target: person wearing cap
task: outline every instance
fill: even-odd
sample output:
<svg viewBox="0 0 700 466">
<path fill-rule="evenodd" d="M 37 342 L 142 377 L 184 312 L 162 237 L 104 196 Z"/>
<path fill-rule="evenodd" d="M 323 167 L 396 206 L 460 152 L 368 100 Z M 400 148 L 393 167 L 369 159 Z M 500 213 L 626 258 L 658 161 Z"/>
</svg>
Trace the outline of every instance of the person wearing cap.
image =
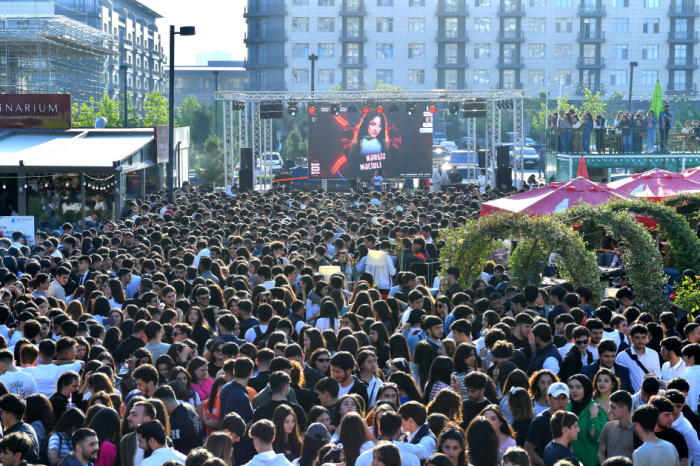
<svg viewBox="0 0 700 466">
<path fill-rule="evenodd" d="M 530 425 L 524 448 L 527 452 L 533 465 L 538 466 L 545 466 L 543 458 L 546 447 L 552 440 L 552 431 L 550 422 L 552 418 L 557 411 L 565 411 L 569 402 L 569 390 L 566 384 L 561 382 L 556 382 L 551 385 L 548 390 L 548 398 L 549 408 L 541 413 L 534 419 Z"/>
</svg>

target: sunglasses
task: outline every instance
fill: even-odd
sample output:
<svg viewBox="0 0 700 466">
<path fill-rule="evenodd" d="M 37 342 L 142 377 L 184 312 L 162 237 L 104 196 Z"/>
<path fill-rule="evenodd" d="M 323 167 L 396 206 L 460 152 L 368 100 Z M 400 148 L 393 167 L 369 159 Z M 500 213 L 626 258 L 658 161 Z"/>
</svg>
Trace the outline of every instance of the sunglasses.
<svg viewBox="0 0 700 466">
<path fill-rule="evenodd" d="M 319 363 L 329 363 L 330 359 L 330 358 L 326 359 L 317 359 L 316 361 Z"/>
<path fill-rule="evenodd" d="M 588 340 L 579 340 L 581 341 L 576 341 L 576 345 L 588 345 Z"/>
</svg>

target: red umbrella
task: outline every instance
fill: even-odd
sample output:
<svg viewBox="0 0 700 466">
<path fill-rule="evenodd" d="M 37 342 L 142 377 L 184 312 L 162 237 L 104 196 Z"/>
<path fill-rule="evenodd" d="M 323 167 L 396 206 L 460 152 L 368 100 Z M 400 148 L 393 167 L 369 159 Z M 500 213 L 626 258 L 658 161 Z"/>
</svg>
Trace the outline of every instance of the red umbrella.
<svg viewBox="0 0 700 466">
<path fill-rule="evenodd" d="M 589 179 L 589 175 L 588 174 L 586 161 L 584 157 L 585 156 L 581 156 L 579 160 L 579 162 L 576 177 L 582 177 L 587 180 Z"/>
<path fill-rule="evenodd" d="M 486 215 L 495 211 L 521 212 L 535 215 L 556 213 L 577 205 L 582 202 L 592 205 L 599 205 L 613 200 L 626 199 L 630 197 L 624 193 L 611 188 L 604 184 L 592 182 L 581 177 L 560 183 L 553 183 L 549 186 L 484 203 L 481 215 Z"/>
<path fill-rule="evenodd" d="M 686 174 L 669 172 L 661 169 L 654 169 L 643 173 L 635 174 L 630 177 L 608 184 L 608 186 L 636 197 L 646 198 L 655 201 L 674 196 L 682 192 L 700 192 L 700 182 L 693 181 Z"/>
<path fill-rule="evenodd" d="M 686 169 L 683 173 L 687 179 L 689 179 L 700 183 L 700 167 L 696 167 L 694 168 Z"/>
</svg>

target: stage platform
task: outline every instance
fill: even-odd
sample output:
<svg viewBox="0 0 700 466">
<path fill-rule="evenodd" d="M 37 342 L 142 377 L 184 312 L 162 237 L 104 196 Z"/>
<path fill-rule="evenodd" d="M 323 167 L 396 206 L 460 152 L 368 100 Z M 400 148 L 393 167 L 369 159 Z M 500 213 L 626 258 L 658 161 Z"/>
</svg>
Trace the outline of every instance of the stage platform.
<svg viewBox="0 0 700 466">
<path fill-rule="evenodd" d="M 576 175 L 580 158 L 584 156 L 591 181 L 601 181 L 604 177 L 610 182 L 615 176 L 626 172 L 630 174 L 643 172 L 655 168 L 659 168 L 673 172 L 681 172 L 689 168 L 700 166 L 700 154 L 694 153 L 682 153 L 662 154 L 658 153 L 626 155 L 622 154 L 580 154 L 548 153 L 546 169 L 548 180 L 553 177 L 556 182 L 573 179 Z"/>
</svg>

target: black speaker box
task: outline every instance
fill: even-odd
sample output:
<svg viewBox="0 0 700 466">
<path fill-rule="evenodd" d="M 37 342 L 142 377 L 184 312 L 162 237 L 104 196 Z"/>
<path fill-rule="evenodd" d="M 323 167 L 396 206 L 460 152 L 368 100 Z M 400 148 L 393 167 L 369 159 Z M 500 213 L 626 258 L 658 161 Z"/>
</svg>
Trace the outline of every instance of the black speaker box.
<svg viewBox="0 0 700 466">
<path fill-rule="evenodd" d="M 478 166 L 481 168 L 486 168 L 486 151 L 485 149 L 481 149 L 477 151 L 478 159 Z"/>
<path fill-rule="evenodd" d="M 260 102 L 260 119 L 279 119 L 283 118 L 284 108 L 284 104 L 280 101 L 270 101 L 266 102 Z"/>
<path fill-rule="evenodd" d="M 487 114 L 487 110 L 465 110 L 461 113 L 463 114 L 463 118 L 467 119 L 472 118 L 486 118 Z"/>
<path fill-rule="evenodd" d="M 254 190 L 254 163 L 253 148 L 240 148 L 240 163 L 241 167 L 239 173 L 239 188 L 241 191 L 250 190 Z"/>
<path fill-rule="evenodd" d="M 508 146 L 496 146 L 496 164 L 497 168 L 510 168 L 510 152 Z"/>
</svg>

